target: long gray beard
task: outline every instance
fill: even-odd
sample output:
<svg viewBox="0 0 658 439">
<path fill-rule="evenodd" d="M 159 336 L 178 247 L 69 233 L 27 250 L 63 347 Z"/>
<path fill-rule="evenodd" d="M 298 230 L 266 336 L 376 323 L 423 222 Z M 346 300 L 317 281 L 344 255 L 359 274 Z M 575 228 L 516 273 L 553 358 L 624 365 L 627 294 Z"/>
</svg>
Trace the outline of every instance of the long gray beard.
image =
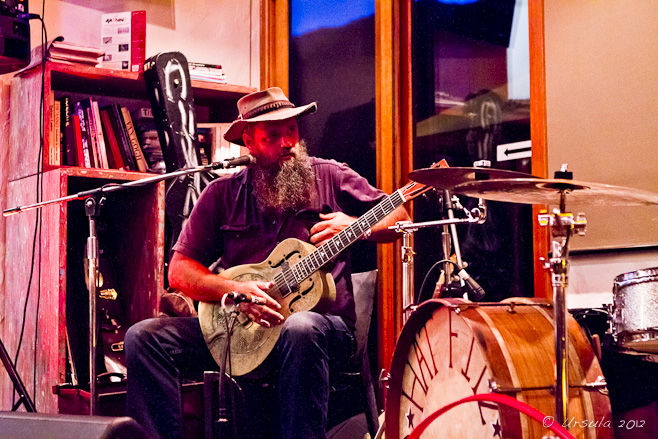
<svg viewBox="0 0 658 439">
<path fill-rule="evenodd" d="M 315 176 L 310 164 L 304 143 L 300 142 L 295 157 L 282 163 L 280 167 L 272 169 L 266 169 L 256 165 L 254 169 L 253 192 L 260 209 L 269 212 L 283 212 L 308 207 L 315 194 Z"/>
</svg>

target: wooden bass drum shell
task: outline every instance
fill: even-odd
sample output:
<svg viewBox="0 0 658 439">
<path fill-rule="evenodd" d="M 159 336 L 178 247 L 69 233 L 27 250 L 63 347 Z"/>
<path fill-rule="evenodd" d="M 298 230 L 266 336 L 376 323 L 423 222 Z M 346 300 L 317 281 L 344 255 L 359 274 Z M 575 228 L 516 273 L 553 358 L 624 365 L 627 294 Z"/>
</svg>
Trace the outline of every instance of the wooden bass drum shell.
<svg viewBox="0 0 658 439">
<path fill-rule="evenodd" d="M 470 395 L 488 393 L 493 382 L 504 393 L 533 407 L 548 416 L 555 418 L 555 398 L 550 388 L 555 385 L 555 356 L 553 307 L 544 301 L 526 298 L 512 298 L 498 303 L 473 303 L 459 299 L 431 299 L 420 305 L 405 324 L 394 350 L 385 409 L 385 434 L 387 439 L 404 438 L 427 416 L 449 403 Z M 606 388 L 586 388 L 582 386 L 603 377 L 598 361 L 585 334 L 576 321 L 568 314 L 569 349 L 568 364 L 570 390 L 568 411 L 569 431 L 578 439 L 612 438 L 612 417 Z M 552 435 L 549 429 L 513 408 L 492 403 L 469 402 L 456 407 L 434 421 L 424 433 L 422 438 L 485 437 L 536 439 Z M 512 390 L 529 387 L 540 389 L 519 391 Z M 485 416 L 490 424 L 485 425 Z"/>
</svg>

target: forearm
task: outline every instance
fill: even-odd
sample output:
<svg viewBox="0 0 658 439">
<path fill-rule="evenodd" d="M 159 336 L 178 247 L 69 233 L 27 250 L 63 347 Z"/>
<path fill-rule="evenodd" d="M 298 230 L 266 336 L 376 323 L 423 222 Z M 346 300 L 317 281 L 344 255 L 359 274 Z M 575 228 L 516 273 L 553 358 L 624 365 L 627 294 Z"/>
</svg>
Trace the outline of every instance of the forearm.
<svg viewBox="0 0 658 439">
<path fill-rule="evenodd" d="M 213 273 L 206 267 L 194 260 L 185 256 L 175 251 L 170 262 L 168 276 L 170 285 L 174 288 L 182 291 L 195 300 L 206 302 L 220 301 L 225 293 L 235 290 L 237 282 L 224 278 Z"/>
<path fill-rule="evenodd" d="M 401 234 L 393 230 L 387 229 L 400 221 L 410 221 L 410 218 L 406 209 L 404 206 L 400 206 L 371 228 L 371 235 L 368 240 L 381 243 L 392 242 L 400 238 Z"/>
</svg>

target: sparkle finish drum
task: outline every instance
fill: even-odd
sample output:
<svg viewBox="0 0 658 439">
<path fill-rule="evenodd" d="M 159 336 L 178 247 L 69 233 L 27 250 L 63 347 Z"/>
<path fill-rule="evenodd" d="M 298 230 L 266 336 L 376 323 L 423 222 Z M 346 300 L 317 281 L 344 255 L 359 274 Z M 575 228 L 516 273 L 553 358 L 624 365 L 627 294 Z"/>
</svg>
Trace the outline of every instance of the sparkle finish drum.
<svg viewBox="0 0 658 439">
<path fill-rule="evenodd" d="M 658 268 L 649 268 L 622 274 L 614 278 L 613 295 L 613 307 L 611 319 L 611 330 L 614 342 L 621 348 L 654 354 L 658 353 Z"/>
</svg>

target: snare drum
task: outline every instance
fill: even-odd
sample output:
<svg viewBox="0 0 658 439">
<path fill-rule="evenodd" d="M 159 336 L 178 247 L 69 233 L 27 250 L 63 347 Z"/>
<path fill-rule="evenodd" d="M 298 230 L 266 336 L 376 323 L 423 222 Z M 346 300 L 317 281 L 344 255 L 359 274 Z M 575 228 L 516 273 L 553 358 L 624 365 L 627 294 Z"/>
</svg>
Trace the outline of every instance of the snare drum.
<svg viewBox="0 0 658 439">
<path fill-rule="evenodd" d="M 613 339 L 618 346 L 624 349 L 630 349 L 641 352 L 658 353 L 658 268 L 650 268 L 622 274 L 614 278 L 613 291 L 613 304 L 611 328 Z"/>
<path fill-rule="evenodd" d="M 495 391 L 509 395 L 535 408 L 548 416 L 555 417 L 555 399 L 551 389 L 555 386 L 555 353 L 553 311 L 547 303 L 525 298 L 516 298 L 497 303 L 473 303 L 458 299 L 432 299 L 420 305 L 404 326 L 393 356 L 385 414 L 387 439 L 404 438 L 425 418 L 445 405 L 471 395 Z M 603 387 L 583 387 L 596 382 L 603 376 L 597 359 L 585 335 L 574 319 L 568 315 L 569 349 L 569 410 L 570 432 L 577 438 L 612 438 L 610 402 Z M 552 436 L 547 428 L 512 408 L 487 402 L 470 402 L 456 407 L 438 418 L 425 431 L 422 438 L 541 438 L 545 435 Z"/>
</svg>

